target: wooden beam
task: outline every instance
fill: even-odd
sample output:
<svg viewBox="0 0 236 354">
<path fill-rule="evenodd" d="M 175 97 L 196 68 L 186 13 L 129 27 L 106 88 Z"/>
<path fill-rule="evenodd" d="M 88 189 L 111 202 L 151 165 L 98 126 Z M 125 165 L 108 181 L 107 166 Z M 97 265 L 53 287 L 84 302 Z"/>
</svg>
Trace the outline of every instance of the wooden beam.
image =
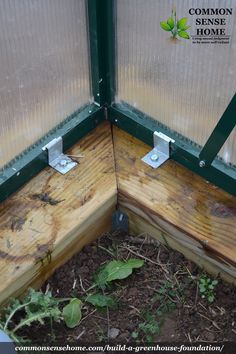
<svg viewBox="0 0 236 354">
<path fill-rule="evenodd" d="M 138 233 L 148 232 L 162 242 L 167 243 L 173 248 L 183 253 L 187 257 L 214 274 L 218 273 L 227 280 L 236 284 L 236 198 L 216 187 L 172 160 L 167 161 L 163 166 L 155 170 L 140 160 L 151 148 L 118 128 L 113 126 L 113 137 L 118 188 L 118 203 L 130 216 L 131 232 Z"/>
<path fill-rule="evenodd" d="M 110 229 L 111 217 L 117 202 L 117 191 L 111 132 L 109 123 L 103 123 L 71 148 L 67 153 L 76 156 L 81 154 L 85 157 L 79 159 L 81 163 L 64 176 L 49 167 L 44 170 L 20 190 L 0 205 L 0 304 L 5 303 L 9 298 L 22 294 L 29 285 L 39 286 L 50 276 L 55 269 L 64 263 L 74 254 L 80 250 L 83 246 Z"/>
</svg>

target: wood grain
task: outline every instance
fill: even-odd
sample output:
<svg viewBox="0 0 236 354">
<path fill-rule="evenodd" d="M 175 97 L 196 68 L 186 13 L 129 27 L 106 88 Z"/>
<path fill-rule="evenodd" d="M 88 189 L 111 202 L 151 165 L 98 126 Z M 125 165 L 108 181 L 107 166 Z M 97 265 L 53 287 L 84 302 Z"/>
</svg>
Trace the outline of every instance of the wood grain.
<svg viewBox="0 0 236 354">
<path fill-rule="evenodd" d="M 68 260 L 72 255 L 80 250 L 83 246 L 110 229 L 111 217 L 117 202 L 117 193 L 112 142 L 110 125 L 104 122 L 92 132 L 77 143 L 67 153 L 73 155 L 85 155 L 80 159 L 80 164 L 64 176 L 49 167 L 44 170 L 20 190 L 0 205 L 0 304 L 5 302 L 11 296 L 17 296 L 23 292 L 27 286 L 34 284 L 38 286 L 59 266 Z"/>
<path fill-rule="evenodd" d="M 218 269 L 222 269 L 222 274 L 228 273 L 231 279 L 236 277 L 236 198 L 216 187 L 172 160 L 167 161 L 163 166 L 155 170 L 140 160 L 150 150 L 148 146 L 118 128 L 113 127 L 113 137 L 118 188 L 118 202 L 120 206 L 132 214 L 131 229 L 136 232 L 145 232 L 149 224 L 153 234 L 155 229 L 172 239 L 172 248 L 177 249 L 176 242 L 189 251 L 196 254 L 196 262 L 202 266 L 201 257 L 205 259 L 204 265 L 211 262 L 211 270 L 217 262 Z M 134 228 L 138 221 L 134 216 L 141 217 L 139 228 Z"/>
</svg>

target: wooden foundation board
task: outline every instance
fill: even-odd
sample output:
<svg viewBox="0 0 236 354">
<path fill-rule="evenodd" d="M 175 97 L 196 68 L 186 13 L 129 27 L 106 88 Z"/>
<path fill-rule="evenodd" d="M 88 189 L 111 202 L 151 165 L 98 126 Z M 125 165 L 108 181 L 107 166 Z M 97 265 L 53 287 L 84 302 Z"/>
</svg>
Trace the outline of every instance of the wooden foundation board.
<svg viewBox="0 0 236 354">
<path fill-rule="evenodd" d="M 17 192 L 0 205 L 0 305 L 10 298 L 22 294 L 29 285 L 39 285 L 46 280 L 55 269 L 64 263 L 74 254 L 80 250 L 83 246 L 110 229 L 112 215 L 117 202 L 117 190 L 115 174 L 111 130 L 109 123 L 105 122 L 99 126 L 70 149 L 67 153 L 76 156 L 81 154 L 85 157 L 79 159 L 80 164 L 65 175 L 62 175 L 49 167 L 44 170 Z"/>
<path fill-rule="evenodd" d="M 78 166 L 65 175 L 60 174 L 49 167 L 44 170 L 17 192 L 0 205 L 0 304 L 4 304 L 11 297 L 19 296 L 30 286 L 40 286 L 52 273 L 55 269 L 64 263 L 84 246 L 105 232 L 110 230 L 112 214 L 117 205 L 117 191 L 118 193 L 118 204 L 129 216 L 131 233 L 148 233 L 186 256 L 215 275 L 219 274 L 228 281 L 236 284 L 236 198 L 219 189 L 177 163 L 170 160 L 156 171 L 140 160 L 151 148 L 115 126 L 113 130 L 113 138 L 109 123 L 105 122 L 71 148 L 67 153 L 75 156 L 83 154 Z"/>
<path fill-rule="evenodd" d="M 163 242 L 168 244 L 211 272 L 215 274 L 219 273 L 225 279 L 236 284 L 236 198 L 211 184 L 174 161 L 170 160 L 157 169 L 153 169 L 140 159 L 150 150 L 148 146 L 117 127 L 113 127 L 113 138 L 118 190 L 118 203 L 130 216 L 131 231 L 138 233 L 149 232 L 152 236 L 157 237 Z"/>
</svg>

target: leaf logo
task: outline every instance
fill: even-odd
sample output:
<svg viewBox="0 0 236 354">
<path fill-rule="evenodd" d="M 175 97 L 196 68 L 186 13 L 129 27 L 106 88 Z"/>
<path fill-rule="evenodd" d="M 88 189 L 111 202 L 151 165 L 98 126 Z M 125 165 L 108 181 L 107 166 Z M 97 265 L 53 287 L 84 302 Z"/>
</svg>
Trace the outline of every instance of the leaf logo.
<svg viewBox="0 0 236 354">
<path fill-rule="evenodd" d="M 188 32 L 186 31 L 191 27 L 187 25 L 187 17 L 184 17 L 179 20 L 177 18 L 176 13 L 176 9 L 177 8 L 173 7 L 171 17 L 170 16 L 166 22 L 160 22 L 160 25 L 162 29 L 166 31 L 171 32 L 171 38 L 175 39 L 178 37 L 180 37 L 186 39 L 190 39 L 190 36 Z"/>
</svg>

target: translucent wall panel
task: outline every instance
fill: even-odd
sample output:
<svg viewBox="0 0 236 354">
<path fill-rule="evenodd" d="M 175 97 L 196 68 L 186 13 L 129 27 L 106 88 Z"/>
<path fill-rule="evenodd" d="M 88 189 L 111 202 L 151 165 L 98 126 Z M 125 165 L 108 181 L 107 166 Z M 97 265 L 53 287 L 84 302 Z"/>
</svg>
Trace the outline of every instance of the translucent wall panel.
<svg viewBox="0 0 236 354">
<path fill-rule="evenodd" d="M 117 11 L 117 85 L 118 89 L 117 102 L 123 100 L 152 116 L 172 129 L 199 144 L 204 145 L 213 129 L 229 103 L 236 90 L 236 0 L 179 0 L 174 2 L 170 0 L 118 0 Z M 176 4 L 177 18 L 188 17 L 190 39 L 181 38 L 174 40 L 169 37 L 171 33 L 163 30 L 160 26 L 160 21 L 167 21 L 171 14 L 173 4 Z M 194 43 L 194 37 L 199 27 L 206 28 L 224 28 L 226 34 L 230 36 L 228 44 L 218 43 Z M 220 156 L 227 162 L 236 163 L 236 131 L 234 131 L 221 151 Z M 190 8 L 206 9 L 227 8 L 232 9 L 232 15 L 189 15 Z M 197 18 L 225 18 L 225 25 L 219 26 L 197 26 L 196 22 Z"/>
<path fill-rule="evenodd" d="M 86 22 L 85 0 L 0 0 L 0 142 L 0 168 L 15 156 L 42 136 L 65 118 L 90 100 L 89 67 Z"/>
</svg>

